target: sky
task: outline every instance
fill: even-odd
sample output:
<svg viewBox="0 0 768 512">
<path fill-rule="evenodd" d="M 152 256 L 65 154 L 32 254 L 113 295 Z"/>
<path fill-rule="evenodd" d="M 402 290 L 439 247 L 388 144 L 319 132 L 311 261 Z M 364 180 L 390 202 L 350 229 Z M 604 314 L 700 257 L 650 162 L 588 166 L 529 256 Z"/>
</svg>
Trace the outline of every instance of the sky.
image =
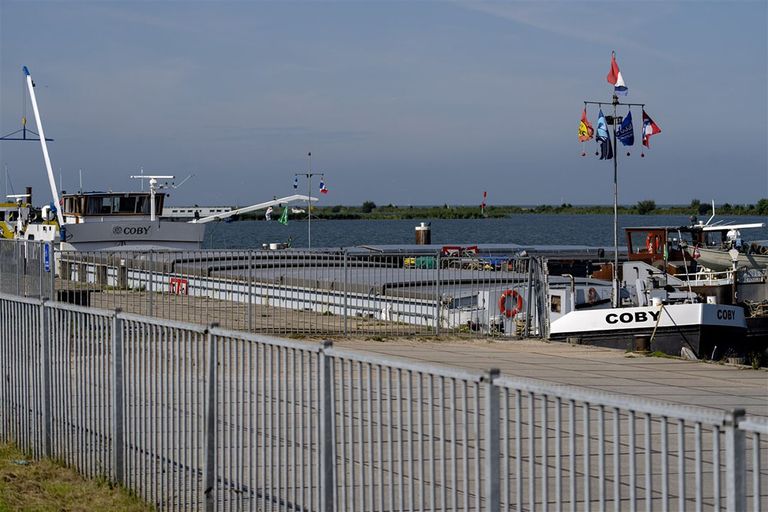
<svg viewBox="0 0 768 512">
<path fill-rule="evenodd" d="M 358 205 L 367 200 L 394 205 L 479 204 L 486 190 L 489 204 L 611 204 L 613 200 L 613 164 L 595 157 L 596 142 L 578 143 L 577 128 L 585 100 L 610 102 L 612 87 L 606 80 L 613 49 L 629 92 L 624 102 L 642 103 L 661 129 L 642 159 L 639 138 L 641 111 L 634 107 L 636 146 L 619 150 L 619 202 L 626 205 L 650 198 L 661 204 L 688 204 L 692 199 L 749 204 L 768 196 L 768 1 L 692 2 L 431 2 L 59 1 L 53 2 L 0 0 L 0 136 L 17 130 L 26 111 L 29 128 L 37 131 L 24 89 L 22 66 L 28 66 L 34 81 L 53 164 L 65 191 L 77 191 L 81 171 L 85 190 L 136 190 L 141 186 L 128 176 L 140 173 L 194 176 L 170 194 L 167 205 L 246 205 L 293 193 L 294 173 L 311 171 L 324 174 L 328 191 L 319 204 Z M 14 193 L 32 185 L 38 203 L 51 198 L 39 143 L 0 141 L 0 170 L 7 168 Z M 588 117 L 596 126 L 597 106 L 589 106 Z M 298 192 L 307 192 L 307 179 L 300 178 Z"/>
</svg>

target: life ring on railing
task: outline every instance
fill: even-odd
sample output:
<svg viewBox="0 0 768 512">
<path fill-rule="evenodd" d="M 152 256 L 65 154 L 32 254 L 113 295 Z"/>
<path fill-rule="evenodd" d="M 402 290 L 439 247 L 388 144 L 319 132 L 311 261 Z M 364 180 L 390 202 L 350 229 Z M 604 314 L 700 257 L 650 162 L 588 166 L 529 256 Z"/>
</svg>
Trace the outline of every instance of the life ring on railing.
<svg viewBox="0 0 768 512">
<path fill-rule="evenodd" d="M 523 310 L 523 297 L 515 290 L 508 289 L 501 294 L 498 304 L 499 311 L 508 318 L 515 316 Z M 512 309 L 507 309 L 507 297 L 511 297 L 516 303 Z"/>
</svg>

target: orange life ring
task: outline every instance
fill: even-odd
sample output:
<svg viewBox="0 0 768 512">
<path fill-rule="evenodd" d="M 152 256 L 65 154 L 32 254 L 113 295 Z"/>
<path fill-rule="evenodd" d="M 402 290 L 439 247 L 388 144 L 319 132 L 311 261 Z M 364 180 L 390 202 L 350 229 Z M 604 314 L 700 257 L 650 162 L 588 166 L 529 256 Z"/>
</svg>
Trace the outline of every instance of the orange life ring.
<svg viewBox="0 0 768 512">
<path fill-rule="evenodd" d="M 499 299 L 498 305 L 500 313 L 504 314 L 508 318 L 515 316 L 523 310 L 523 300 L 521 295 L 515 290 L 508 289 L 502 293 Z M 507 309 L 507 297 L 511 297 L 516 303 L 515 307 L 511 309 Z"/>
<path fill-rule="evenodd" d="M 646 249 L 649 254 L 653 254 L 657 253 L 660 243 L 659 236 L 652 233 L 647 236 L 646 243 Z"/>
</svg>

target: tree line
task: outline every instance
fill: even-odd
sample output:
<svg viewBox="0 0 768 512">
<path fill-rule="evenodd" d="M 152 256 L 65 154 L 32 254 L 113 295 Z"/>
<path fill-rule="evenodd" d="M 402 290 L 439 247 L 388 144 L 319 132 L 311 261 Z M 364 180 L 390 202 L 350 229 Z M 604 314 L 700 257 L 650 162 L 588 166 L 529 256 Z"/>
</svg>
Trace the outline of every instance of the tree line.
<svg viewBox="0 0 768 512">
<path fill-rule="evenodd" d="M 359 206 L 342 205 L 326 206 L 312 205 L 312 218 L 334 220 L 350 219 L 387 220 L 412 219 L 455 219 L 500 218 L 521 214 L 613 214 L 613 205 L 573 205 L 569 203 L 554 205 L 521 206 L 511 205 L 488 205 L 483 212 L 479 206 L 456 205 L 428 206 L 401 206 L 390 204 L 380 207 L 372 201 L 365 201 Z M 653 199 L 640 200 L 633 205 L 619 205 L 619 214 L 704 216 L 711 214 L 711 205 L 694 198 L 688 205 L 657 205 Z M 739 215 L 768 216 L 768 199 L 761 199 L 753 204 L 716 204 L 717 215 Z M 242 217 L 246 219 L 263 219 L 263 213 L 256 212 Z M 306 213 L 290 214 L 291 219 L 300 220 L 306 218 Z"/>
</svg>

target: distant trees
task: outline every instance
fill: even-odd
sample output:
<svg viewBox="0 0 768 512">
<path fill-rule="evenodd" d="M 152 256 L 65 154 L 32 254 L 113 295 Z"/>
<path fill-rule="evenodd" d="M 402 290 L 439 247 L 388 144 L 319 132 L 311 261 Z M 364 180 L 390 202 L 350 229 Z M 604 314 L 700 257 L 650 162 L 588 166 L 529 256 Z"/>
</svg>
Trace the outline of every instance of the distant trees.
<svg viewBox="0 0 768 512">
<path fill-rule="evenodd" d="M 636 208 L 640 215 L 644 215 L 648 214 L 652 212 L 656 209 L 656 204 L 654 200 L 642 200 L 637 203 Z"/>
<path fill-rule="evenodd" d="M 703 204 L 699 199 L 691 199 L 690 207 L 694 214 L 702 215 L 706 214 L 709 210 L 709 206 L 707 204 Z"/>
<path fill-rule="evenodd" d="M 364 213 L 370 213 L 377 207 L 375 203 L 372 201 L 365 201 L 362 205 L 360 210 Z"/>
<path fill-rule="evenodd" d="M 757 203 L 755 207 L 757 214 L 762 216 L 767 215 L 768 215 L 768 199 L 760 199 Z"/>
</svg>

